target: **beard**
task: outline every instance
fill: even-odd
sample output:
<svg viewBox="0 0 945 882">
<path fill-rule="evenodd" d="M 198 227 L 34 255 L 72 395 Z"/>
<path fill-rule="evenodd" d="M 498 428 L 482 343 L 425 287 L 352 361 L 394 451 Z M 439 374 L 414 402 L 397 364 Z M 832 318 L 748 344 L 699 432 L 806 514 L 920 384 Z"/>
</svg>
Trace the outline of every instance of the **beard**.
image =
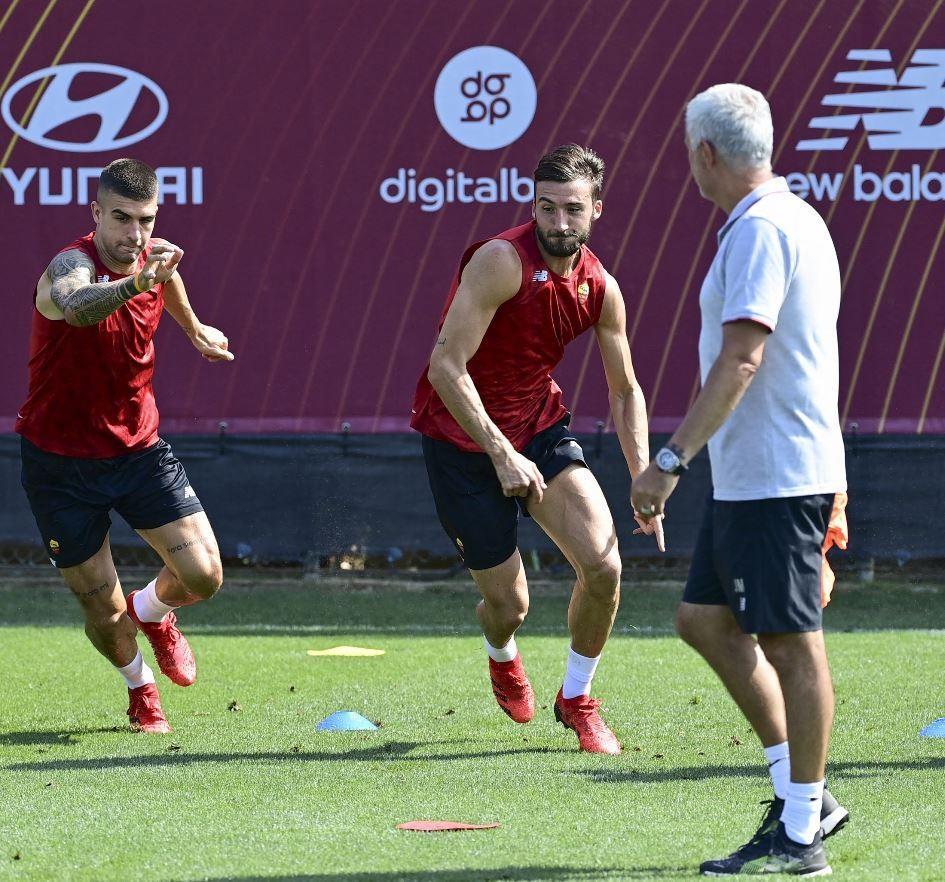
<svg viewBox="0 0 945 882">
<path fill-rule="evenodd" d="M 536 225 L 536 235 L 541 245 L 550 256 L 563 258 L 574 256 L 590 238 L 591 230 L 590 224 L 586 231 L 566 236 L 544 234 L 540 227 Z"/>
</svg>

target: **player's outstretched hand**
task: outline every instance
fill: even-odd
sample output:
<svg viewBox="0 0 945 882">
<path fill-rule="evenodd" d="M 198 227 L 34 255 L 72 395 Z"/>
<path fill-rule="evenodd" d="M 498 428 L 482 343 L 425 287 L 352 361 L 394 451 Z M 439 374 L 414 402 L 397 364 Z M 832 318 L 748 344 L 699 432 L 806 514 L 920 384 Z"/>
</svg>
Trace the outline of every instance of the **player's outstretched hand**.
<svg viewBox="0 0 945 882">
<path fill-rule="evenodd" d="M 505 497 L 526 497 L 533 493 L 536 502 L 541 502 L 546 485 L 540 471 L 535 463 L 514 450 L 509 454 L 505 454 L 492 460 Z"/>
<path fill-rule="evenodd" d="M 195 347 L 203 357 L 212 362 L 233 361 L 236 356 L 228 350 L 228 339 L 222 332 L 212 326 L 204 325 L 199 325 L 196 331 L 190 336 Z"/>
<path fill-rule="evenodd" d="M 156 240 L 152 245 L 144 267 L 138 274 L 139 287 L 146 290 L 155 285 L 167 282 L 173 275 L 184 253 L 181 248 L 165 240 Z"/>
<path fill-rule="evenodd" d="M 664 515 L 660 514 L 649 519 L 645 519 L 639 514 L 635 512 L 634 518 L 638 526 L 633 532 L 634 535 L 654 535 L 659 552 L 665 552 L 665 538 L 663 524 Z"/>
</svg>

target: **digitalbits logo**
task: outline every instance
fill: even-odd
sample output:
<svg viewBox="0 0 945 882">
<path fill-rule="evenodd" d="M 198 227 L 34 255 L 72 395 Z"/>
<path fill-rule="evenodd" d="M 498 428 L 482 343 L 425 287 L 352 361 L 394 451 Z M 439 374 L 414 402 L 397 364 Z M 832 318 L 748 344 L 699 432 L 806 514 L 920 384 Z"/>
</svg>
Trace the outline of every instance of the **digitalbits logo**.
<svg viewBox="0 0 945 882">
<path fill-rule="evenodd" d="M 452 138 L 464 146 L 478 150 L 495 150 L 515 142 L 531 125 L 537 106 L 537 91 L 534 79 L 525 64 L 513 53 L 495 46 L 478 46 L 459 53 L 444 66 L 437 80 L 434 92 L 434 104 L 439 121 Z"/>
</svg>

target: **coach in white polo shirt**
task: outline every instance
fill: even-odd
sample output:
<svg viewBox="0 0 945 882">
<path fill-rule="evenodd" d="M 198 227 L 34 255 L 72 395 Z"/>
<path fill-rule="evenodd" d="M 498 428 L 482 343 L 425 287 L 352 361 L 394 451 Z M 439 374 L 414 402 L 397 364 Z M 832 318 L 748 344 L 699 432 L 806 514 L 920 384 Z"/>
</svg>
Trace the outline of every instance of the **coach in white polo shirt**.
<svg viewBox="0 0 945 882">
<path fill-rule="evenodd" d="M 702 863 L 702 872 L 715 875 L 777 871 L 809 875 L 830 872 L 822 839 L 842 826 L 849 815 L 824 788 L 824 769 L 833 714 L 833 691 L 822 633 L 821 596 L 821 552 L 836 493 L 846 490 L 844 450 L 838 415 L 838 360 L 836 325 L 840 300 L 840 274 L 833 244 L 822 218 L 771 172 L 772 124 L 769 106 L 761 93 L 739 84 L 716 85 L 692 99 L 686 109 L 686 139 L 691 170 L 701 194 L 729 215 L 718 235 L 718 251 L 700 292 L 702 323 L 699 347 L 703 389 L 674 435 L 632 487 L 633 508 L 646 519 L 660 514 L 689 460 L 708 442 L 714 490 L 708 504 L 676 622 L 680 635 L 708 660 L 760 737 L 770 766 L 776 797 L 756 836 L 729 857 Z"/>
</svg>

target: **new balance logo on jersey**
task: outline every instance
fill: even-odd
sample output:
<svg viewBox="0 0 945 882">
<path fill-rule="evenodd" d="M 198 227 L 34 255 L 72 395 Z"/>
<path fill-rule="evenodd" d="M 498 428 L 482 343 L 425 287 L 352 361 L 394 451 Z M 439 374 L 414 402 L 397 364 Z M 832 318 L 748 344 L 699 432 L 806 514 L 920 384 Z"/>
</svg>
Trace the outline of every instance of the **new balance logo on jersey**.
<svg viewBox="0 0 945 882">
<path fill-rule="evenodd" d="M 536 270 L 533 275 L 533 282 L 546 282 L 548 279 L 548 270 Z"/>
<path fill-rule="evenodd" d="M 105 274 L 97 276 L 97 283 L 105 283 L 110 282 L 110 275 Z"/>
<path fill-rule="evenodd" d="M 813 129 L 852 133 L 861 122 L 868 135 L 868 146 L 874 150 L 936 150 L 945 148 L 945 119 L 941 115 L 945 102 L 945 49 L 919 49 L 914 52 L 909 65 L 897 79 L 895 67 L 877 67 L 876 64 L 891 64 L 892 56 L 888 49 L 855 49 L 847 53 L 847 61 L 860 63 L 862 69 L 841 71 L 834 78 L 835 83 L 878 88 L 858 91 L 845 91 L 824 96 L 821 105 L 857 111 L 812 118 L 808 126 Z M 795 148 L 799 151 L 840 151 L 847 146 L 850 135 L 830 135 L 824 137 L 801 140 Z"/>
<path fill-rule="evenodd" d="M 184 499 L 191 498 L 196 498 L 196 493 L 189 484 L 185 489 L 183 495 Z"/>
</svg>

